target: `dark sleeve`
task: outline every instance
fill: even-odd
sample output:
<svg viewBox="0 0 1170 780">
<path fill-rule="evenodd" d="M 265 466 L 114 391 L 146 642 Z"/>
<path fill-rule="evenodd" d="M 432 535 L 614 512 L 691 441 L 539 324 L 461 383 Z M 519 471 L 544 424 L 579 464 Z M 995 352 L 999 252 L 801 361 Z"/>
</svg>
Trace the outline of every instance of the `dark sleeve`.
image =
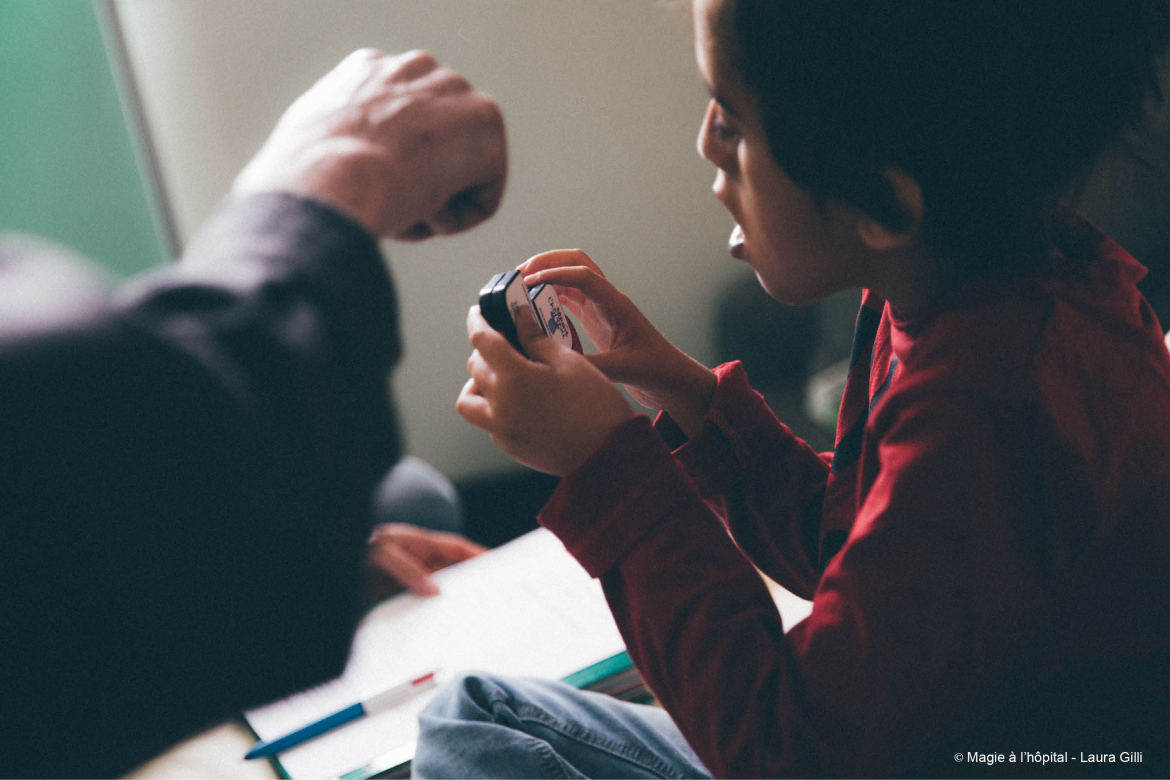
<svg viewBox="0 0 1170 780">
<path fill-rule="evenodd" d="M 0 611 L 7 636 L 1 649 L 0 776 L 108 776 L 121 774 L 183 737 L 240 709 L 327 679 L 342 670 L 359 612 L 359 574 L 373 486 L 399 456 L 398 433 L 387 390 L 388 372 L 400 355 L 396 302 L 384 261 L 373 238 L 356 223 L 326 206 L 290 195 L 270 194 L 224 205 L 194 240 L 180 264 L 135 285 L 98 310 L 41 328 L 0 331 L 0 502 L 5 537 L 0 547 Z"/>
</svg>

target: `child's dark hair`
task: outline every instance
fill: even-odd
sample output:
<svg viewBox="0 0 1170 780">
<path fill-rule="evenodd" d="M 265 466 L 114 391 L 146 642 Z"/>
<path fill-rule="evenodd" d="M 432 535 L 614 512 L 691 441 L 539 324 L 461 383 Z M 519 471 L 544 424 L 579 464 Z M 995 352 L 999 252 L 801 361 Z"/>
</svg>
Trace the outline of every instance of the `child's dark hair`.
<svg viewBox="0 0 1170 780">
<path fill-rule="evenodd" d="M 882 171 L 890 166 L 910 173 L 922 188 L 925 206 L 922 229 L 933 248 L 983 268 L 1014 259 L 1010 255 L 1045 243 L 1048 207 L 1067 184 L 1140 115 L 1147 97 L 1158 95 L 1158 75 L 1170 31 L 1166 0 L 794 0 L 733 0 L 719 23 L 730 45 L 731 63 L 758 99 L 773 156 L 794 182 L 816 196 L 849 202 L 893 229 L 904 229 L 908 221 Z"/>
</svg>

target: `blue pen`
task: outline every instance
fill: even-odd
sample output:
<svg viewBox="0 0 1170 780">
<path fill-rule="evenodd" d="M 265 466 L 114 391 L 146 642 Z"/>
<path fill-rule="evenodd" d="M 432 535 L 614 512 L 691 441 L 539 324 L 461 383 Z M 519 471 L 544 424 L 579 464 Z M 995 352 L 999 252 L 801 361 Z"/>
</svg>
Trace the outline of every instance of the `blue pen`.
<svg viewBox="0 0 1170 780">
<path fill-rule="evenodd" d="M 439 675 L 437 671 L 432 671 L 399 684 L 276 739 L 257 742 L 245 756 L 249 760 L 273 755 L 318 736 L 337 727 L 367 715 L 373 715 L 391 708 L 439 684 Z"/>
</svg>

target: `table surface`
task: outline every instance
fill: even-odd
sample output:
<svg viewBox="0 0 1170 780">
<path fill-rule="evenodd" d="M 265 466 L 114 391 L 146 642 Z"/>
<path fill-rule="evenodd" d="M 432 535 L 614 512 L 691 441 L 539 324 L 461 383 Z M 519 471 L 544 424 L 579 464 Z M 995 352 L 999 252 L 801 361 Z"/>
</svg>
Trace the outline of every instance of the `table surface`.
<svg viewBox="0 0 1170 780">
<path fill-rule="evenodd" d="M 243 757 L 256 739 L 241 721 L 229 721 L 183 741 L 124 776 L 140 780 L 150 779 L 173 780 L 204 778 L 209 780 L 216 778 L 250 780 L 271 780 L 279 776 L 267 760 L 246 761 Z"/>
</svg>

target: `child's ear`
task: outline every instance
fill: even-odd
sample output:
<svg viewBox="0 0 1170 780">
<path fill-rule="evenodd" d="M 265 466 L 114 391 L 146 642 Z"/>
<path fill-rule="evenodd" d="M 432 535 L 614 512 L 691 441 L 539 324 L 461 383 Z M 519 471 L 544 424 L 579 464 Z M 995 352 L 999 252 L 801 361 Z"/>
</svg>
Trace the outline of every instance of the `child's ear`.
<svg viewBox="0 0 1170 780">
<path fill-rule="evenodd" d="M 922 190 L 915 179 L 907 173 L 899 169 L 890 167 L 883 170 L 882 175 L 889 184 L 900 208 L 907 219 L 907 223 L 902 229 L 895 229 L 864 213 L 861 216 L 858 227 L 859 236 L 870 249 L 877 251 L 887 251 L 903 245 L 916 236 L 921 225 L 924 207 Z"/>
</svg>

